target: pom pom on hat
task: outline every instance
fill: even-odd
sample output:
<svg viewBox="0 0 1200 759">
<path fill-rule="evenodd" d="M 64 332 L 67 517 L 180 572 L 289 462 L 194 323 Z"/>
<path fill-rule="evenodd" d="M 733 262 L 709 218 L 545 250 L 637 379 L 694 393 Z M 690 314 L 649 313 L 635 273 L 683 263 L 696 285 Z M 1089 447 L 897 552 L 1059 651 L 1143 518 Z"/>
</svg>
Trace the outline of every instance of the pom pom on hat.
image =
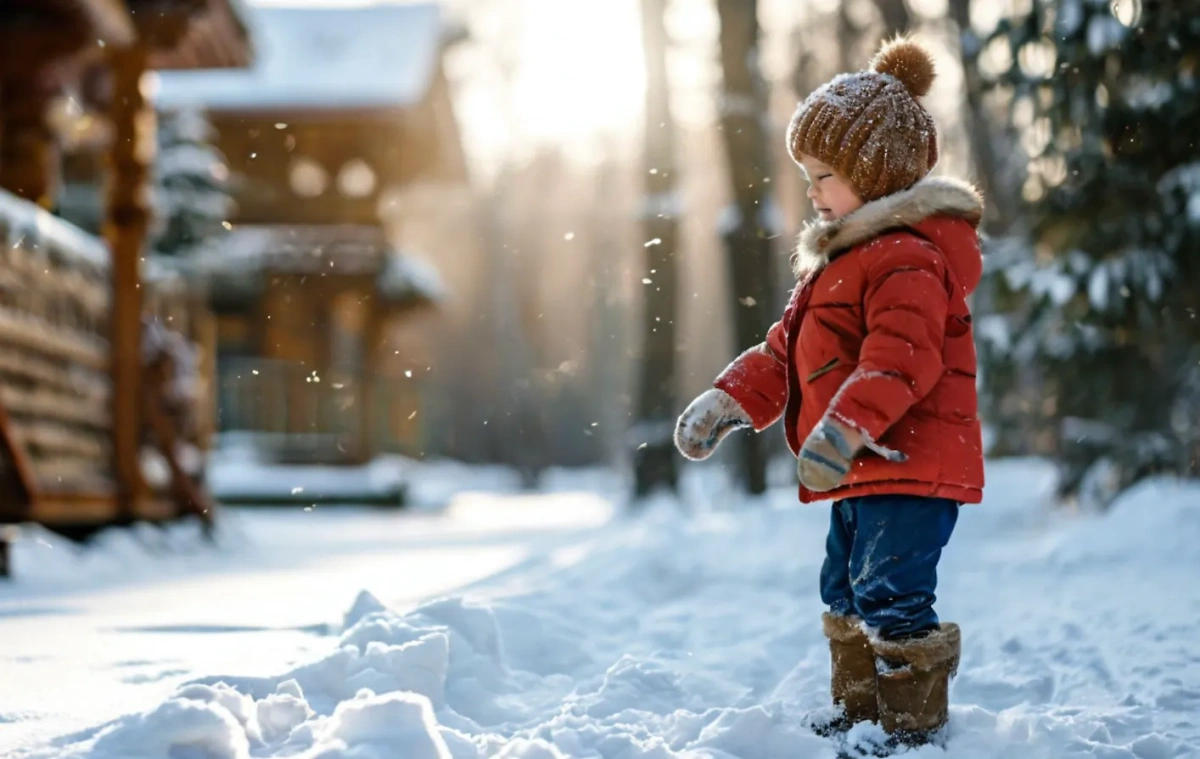
<svg viewBox="0 0 1200 759">
<path fill-rule="evenodd" d="M 934 63 L 928 51 L 911 39 L 899 37 L 884 44 L 871 62 L 870 68 L 879 73 L 889 75 L 900 81 L 913 97 L 923 97 L 929 92 L 936 74 Z"/>
</svg>

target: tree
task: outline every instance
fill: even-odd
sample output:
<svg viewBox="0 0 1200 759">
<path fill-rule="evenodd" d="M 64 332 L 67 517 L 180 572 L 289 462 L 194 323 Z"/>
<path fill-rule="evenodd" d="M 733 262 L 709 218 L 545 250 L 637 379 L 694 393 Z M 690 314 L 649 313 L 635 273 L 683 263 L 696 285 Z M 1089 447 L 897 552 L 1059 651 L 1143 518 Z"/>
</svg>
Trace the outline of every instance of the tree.
<svg viewBox="0 0 1200 759">
<path fill-rule="evenodd" d="M 677 217 L 680 201 L 676 186 L 674 132 L 666 70 L 666 35 L 663 16 L 665 0 L 642 0 L 642 22 L 646 75 L 644 160 L 645 164 L 645 191 L 641 211 L 645 238 L 645 258 L 643 326 L 640 362 L 640 379 L 632 441 L 635 446 L 635 496 L 642 497 L 663 486 L 675 491 L 677 485 L 677 457 L 672 440 L 676 402 L 676 364 L 675 325 L 677 277 L 675 255 L 678 232 Z"/>
<path fill-rule="evenodd" d="M 199 110 L 183 109 L 160 113 L 158 135 L 159 153 L 155 166 L 154 188 L 155 224 L 151 232 L 153 252 L 173 256 L 185 255 L 227 231 L 225 226 L 234 209 L 229 172 L 224 156 L 214 145 L 215 131 Z"/>
<path fill-rule="evenodd" d="M 758 65 L 759 30 L 756 0 L 718 0 L 723 87 L 719 103 L 733 204 L 726 211 L 722 231 L 729 261 L 737 353 L 763 341 L 777 310 L 772 242 L 782 225 L 770 189 L 771 169 L 766 135 L 767 93 Z M 742 474 L 750 492 L 758 494 L 766 490 L 767 451 L 762 436 L 750 435 L 741 439 Z"/>
<path fill-rule="evenodd" d="M 1017 200 L 1008 180 L 1014 172 L 1002 156 L 1013 154 L 1016 147 L 1011 137 L 1012 130 L 1003 122 L 996 124 L 994 119 L 990 118 L 984 103 L 986 87 L 981 76 L 978 59 L 982 42 L 971 25 L 970 13 L 971 0 L 950 0 L 949 7 L 950 15 L 958 30 L 965 89 L 965 104 L 964 113 L 970 135 L 971 152 L 978 183 L 987 201 L 985 211 L 985 226 L 994 233 L 1004 232 L 1015 221 Z"/>
<path fill-rule="evenodd" d="M 1166 2 L 1109 5 L 1091 0 L 1035 1 L 1028 12 L 1003 21 L 982 48 L 981 62 L 997 62 L 989 87 L 1004 99 L 1030 161 L 1023 191 L 1031 218 L 1030 244 L 1004 249 L 1005 267 L 991 277 L 1003 300 L 1012 305 L 1011 333 L 991 329 L 993 349 L 982 352 L 991 398 L 1001 397 L 1022 364 L 1036 363 L 1043 383 L 1038 407 L 1053 437 L 1052 448 L 1064 470 L 1060 493 L 1104 504 L 1124 487 L 1153 472 L 1196 473 L 1200 445 L 1200 428 L 1195 423 L 1200 405 L 1200 256 L 1200 154 L 1194 126 L 1200 119 L 1200 84 L 1194 74 L 1200 42 L 1200 1 Z"/>
</svg>

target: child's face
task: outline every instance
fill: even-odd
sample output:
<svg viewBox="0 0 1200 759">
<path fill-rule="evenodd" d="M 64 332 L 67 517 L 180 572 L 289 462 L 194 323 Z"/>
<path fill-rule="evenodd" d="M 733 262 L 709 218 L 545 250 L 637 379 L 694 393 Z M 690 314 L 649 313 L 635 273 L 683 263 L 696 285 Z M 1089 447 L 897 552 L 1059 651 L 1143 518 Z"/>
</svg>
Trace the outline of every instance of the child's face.
<svg viewBox="0 0 1200 759">
<path fill-rule="evenodd" d="M 847 178 L 839 172 L 811 156 L 802 155 L 800 165 L 809 183 L 807 197 L 811 199 L 815 210 L 823 221 L 831 221 L 846 215 L 861 207 L 864 203 L 855 192 Z"/>
</svg>

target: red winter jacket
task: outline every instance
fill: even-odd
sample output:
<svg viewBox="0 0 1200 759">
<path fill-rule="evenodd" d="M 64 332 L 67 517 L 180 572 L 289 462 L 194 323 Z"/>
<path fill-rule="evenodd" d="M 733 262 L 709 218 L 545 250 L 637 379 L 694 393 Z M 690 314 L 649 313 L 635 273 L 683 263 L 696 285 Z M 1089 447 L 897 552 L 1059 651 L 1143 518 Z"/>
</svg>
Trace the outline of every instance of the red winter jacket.
<svg viewBox="0 0 1200 759">
<path fill-rule="evenodd" d="M 856 460 L 842 487 L 824 494 L 799 489 L 802 502 L 877 494 L 899 494 L 946 498 L 965 503 L 980 502 L 984 480 L 981 428 L 977 414 L 976 361 L 971 319 L 966 299 L 980 281 L 982 261 L 976 228 L 982 212 L 982 199 L 968 184 L 945 178 L 926 178 L 909 189 L 868 203 L 842 219 L 810 225 L 801 235 L 797 255 L 798 284 L 781 320 L 771 328 L 765 342 L 743 353 L 718 376 L 715 386 L 733 396 L 760 432 L 784 415 L 788 445 L 794 453 L 825 414 L 862 432 L 868 447 Z M 891 461 L 878 454 L 885 448 L 903 454 L 904 461 Z"/>
</svg>

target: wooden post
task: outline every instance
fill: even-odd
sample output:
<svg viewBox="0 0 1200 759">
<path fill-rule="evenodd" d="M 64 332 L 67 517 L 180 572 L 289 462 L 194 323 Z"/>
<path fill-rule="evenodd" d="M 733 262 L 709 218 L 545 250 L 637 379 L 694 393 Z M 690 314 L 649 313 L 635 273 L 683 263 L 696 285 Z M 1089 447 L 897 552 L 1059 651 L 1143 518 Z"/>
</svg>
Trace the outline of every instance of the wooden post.
<svg viewBox="0 0 1200 759">
<path fill-rule="evenodd" d="M 58 170 L 57 163 L 58 156 L 54 133 L 46 118 L 47 109 L 51 94 L 46 88 L 39 86 L 37 75 L 32 73 L 28 77 L 7 79 L 0 88 L 0 163 L 0 187 L 50 210 L 54 203 Z"/>
<path fill-rule="evenodd" d="M 21 443 L 17 440 L 5 407 L 0 402 L 0 517 L 5 521 L 16 522 L 23 521 L 28 518 L 29 512 L 37 495 L 37 487 L 31 464 Z"/>
<path fill-rule="evenodd" d="M 154 111 L 144 98 L 140 88 L 147 61 L 147 49 L 136 42 L 132 47 L 110 48 L 109 59 L 112 77 L 112 100 L 110 111 L 113 133 L 110 161 L 104 235 L 111 250 L 112 299 L 110 321 L 110 337 L 112 396 L 112 443 L 121 518 L 132 519 L 146 490 L 139 463 L 140 434 L 141 324 L 142 292 L 139 266 L 149 218 L 147 175 L 154 151 Z"/>
<path fill-rule="evenodd" d="M 15 527 L 10 525 L 0 525 L 0 578 L 7 578 L 12 576 L 11 550 L 11 545 L 15 542 L 17 535 Z"/>
<path fill-rule="evenodd" d="M 360 418 L 358 434 L 358 456 L 361 463 L 367 463 L 376 453 L 376 438 L 375 434 L 376 418 L 375 376 L 378 364 L 378 359 L 383 333 L 382 327 L 385 316 L 377 301 L 377 297 L 373 294 L 368 297 L 365 309 L 362 338 L 359 391 Z"/>
<path fill-rule="evenodd" d="M 197 408 L 196 427 L 194 433 L 196 445 L 203 451 L 209 451 L 212 446 L 212 440 L 217 421 L 217 391 L 218 387 L 217 358 L 218 335 L 216 319 L 203 298 L 193 297 L 191 307 L 190 322 L 192 329 L 192 338 L 197 347 L 198 353 L 199 397 L 195 400 Z"/>
</svg>

